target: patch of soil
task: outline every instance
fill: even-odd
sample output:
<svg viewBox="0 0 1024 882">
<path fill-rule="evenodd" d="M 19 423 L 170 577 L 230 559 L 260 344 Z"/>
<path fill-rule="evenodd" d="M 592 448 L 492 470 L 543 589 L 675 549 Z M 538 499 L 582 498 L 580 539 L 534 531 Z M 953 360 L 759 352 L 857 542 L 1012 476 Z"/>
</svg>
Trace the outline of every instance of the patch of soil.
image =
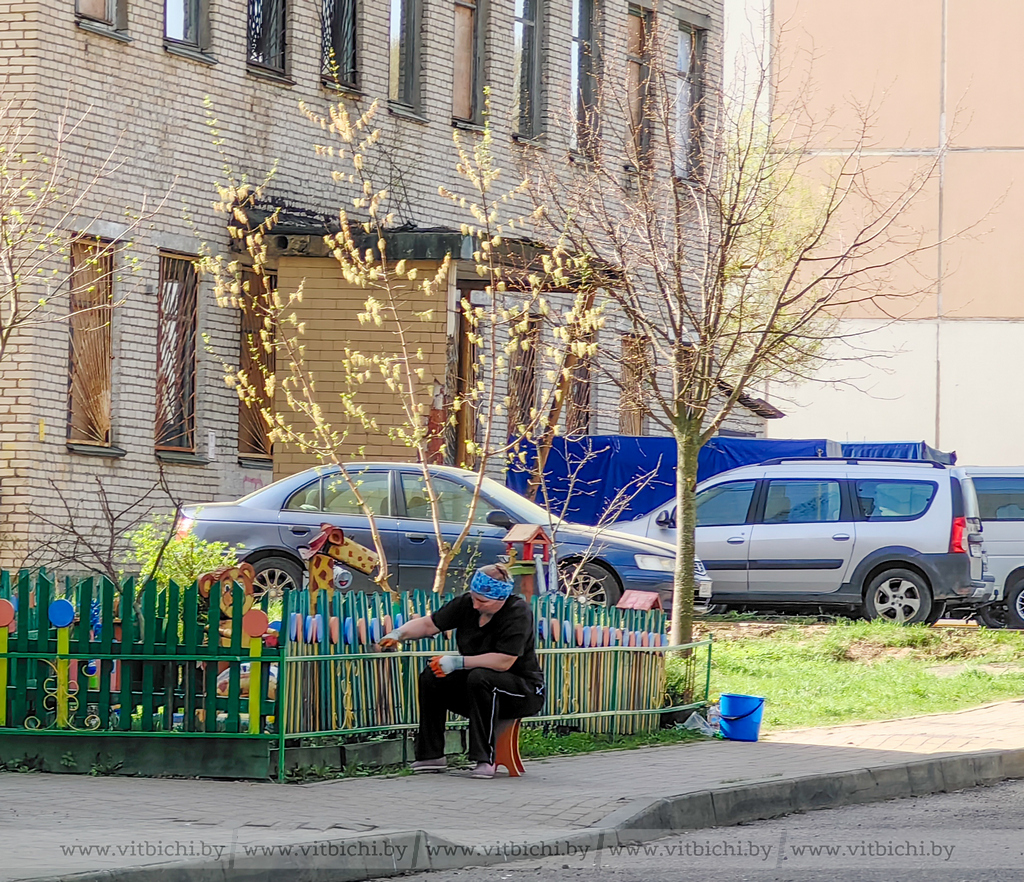
<svg viewBox="0 0 1024 882">
<path fill-rule="evenodd" d="M 911 647 L 894 648 L 871 642 L 854 642 L 845 650 L 845 658 L 850 661 L 869 663 L 882 659 L 888 660 L 909 658 L 915 656 L 915 649 Z"/>
<path fill-rule="evenodd" d="M 830 625 L 808 625 L 798 626 L 787 623 L 763 622 L 704 622 L 697 620 L 694 624 L 695 639 L 703 639 L 710 633 L 715 640 L 751 639 L 768 636 L 781 632 L 798 628 L 802 634 L 809 638 L 828 632 Z"/>
</svg>

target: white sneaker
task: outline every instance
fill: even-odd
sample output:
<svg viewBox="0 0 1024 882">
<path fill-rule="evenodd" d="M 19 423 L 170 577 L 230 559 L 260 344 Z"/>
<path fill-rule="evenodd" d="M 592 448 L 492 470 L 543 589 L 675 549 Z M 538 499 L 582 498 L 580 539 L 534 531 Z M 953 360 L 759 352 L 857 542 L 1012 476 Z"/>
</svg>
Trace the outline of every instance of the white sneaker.
<svg viewBox="0 0 1024 882">
<path fill-rule="evenodd" d="M 412 762 L 410 768 L 414 773 L 433 772 L 443 772 L 447 771 L 447 761 L 446 757 L 435 758 L 437 759 L 419 760 Z"/>
<path fill-rule="evenodd" d="M 490 779 L 495 776 L 496 768 L 495 764 L 479 762 L 470 774 L 470 778 L 485 779 Z"/>
</svg>

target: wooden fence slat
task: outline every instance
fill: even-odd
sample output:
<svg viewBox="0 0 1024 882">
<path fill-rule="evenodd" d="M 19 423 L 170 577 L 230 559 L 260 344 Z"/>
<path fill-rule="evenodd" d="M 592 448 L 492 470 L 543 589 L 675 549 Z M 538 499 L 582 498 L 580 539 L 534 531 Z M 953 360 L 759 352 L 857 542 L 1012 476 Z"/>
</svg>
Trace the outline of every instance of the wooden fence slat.
<svg viewBox="0 0 1024 882">
<path fill-rule="evenodd" d="M 135 671 L 135 665 L 130 659 L 133 651 L 135 635 L 134 614 L 135 586 L 134 579 L 130 578 L 125 580 L 121 587 L 120 600 L 121 639 L 119 648 L 121 659 L 120 664 L 120 678 L 118 728 L 123 731 L 131 730 L 134 705 L 132 686 Z"/>
<path fill-rule="evenodd" d="M 154 580 L 149 580 L 141 588 L 142 619 L 139 624 L 142 632 L 142 654 L 149 656 L 154 654 L 156 642 L 156 603 L 157 585 Z M 141 664 L 141 700 L 142 714 L 141 727 L 143 731 L 154 731 L 154 706 L 155 665 L 151 663 Z"/>
</svg>

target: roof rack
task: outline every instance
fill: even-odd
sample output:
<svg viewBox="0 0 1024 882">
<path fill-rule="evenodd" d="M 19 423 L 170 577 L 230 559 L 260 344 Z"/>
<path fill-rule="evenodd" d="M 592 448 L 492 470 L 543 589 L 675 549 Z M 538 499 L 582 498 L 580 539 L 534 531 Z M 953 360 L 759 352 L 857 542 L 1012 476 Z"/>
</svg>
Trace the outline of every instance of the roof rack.
<svg viewBox="0 0 1024 882">
<path fill-rule="evenodd" d="M 917 465 L 928 466 L 939 469 L 944 469 L 948 468 L 945 464 L 931 460 L 912 460 L 896 458 L 868 458 L 846 457 L 778 457 L 759 463 L 759 465 L 774 465 L 791 462 L 813 463 L 840 462 L 853 465 L 885 463 L 907 465 Z"/>
</svg>

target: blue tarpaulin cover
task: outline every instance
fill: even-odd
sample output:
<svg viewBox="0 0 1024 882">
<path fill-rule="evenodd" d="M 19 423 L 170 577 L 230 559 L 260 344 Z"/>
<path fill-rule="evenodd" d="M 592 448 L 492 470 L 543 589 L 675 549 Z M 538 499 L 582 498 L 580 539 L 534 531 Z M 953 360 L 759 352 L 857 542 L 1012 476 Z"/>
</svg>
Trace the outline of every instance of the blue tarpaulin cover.
<svg viewBox="0 0 1024 882">
<path fill-rule="evenodd" d="M 842 455 L 846 457 L 900 459 L 915 460 L 927 460 L 949 465 L 955 465 L 957 458 L 955 452 L 947 453 L 936 449 L 922 442 L 885 442 L 881 443 L 865 442 L 842 443 Z"/>
<path fill-rule="evenodd" d="M 537 502 L 571 522 L 597 525 L 611 508 L 615 515 L 604 520 L 629 520 L 642 516 L 671 499 L 675 492 L 676 445 L 673 438 L 608 435 L 568 439 L 563 437 L 555 438 L 545 465 L 545 487 L 537 496 Z M 839 444 L 824 439 L 792 440 L 714 437 L 701 449 L 698 460 L 698 481 L 703 480 L 722 471 L 779 457 L 840 456 Z M 527 462 L 510 467 L 506 475 L 507 486 L 520 493 L 525 493 L 529 475 L 536 453 L 534 445 L 522 445 Z"/>
</svg>

